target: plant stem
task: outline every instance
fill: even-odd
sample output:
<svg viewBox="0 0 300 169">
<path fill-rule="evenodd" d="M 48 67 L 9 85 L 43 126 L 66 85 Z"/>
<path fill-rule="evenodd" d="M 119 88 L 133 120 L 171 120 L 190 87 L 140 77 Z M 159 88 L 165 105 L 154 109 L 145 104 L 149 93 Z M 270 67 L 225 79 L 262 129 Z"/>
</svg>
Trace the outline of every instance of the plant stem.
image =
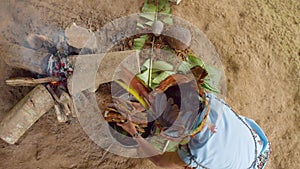
<svg viewBox="0 0 300 169">
<path fill-rule="evenodd" d="M 154 59 L 153 56 L 154 50 L 155 36 L 153 36 L 152 44 L 151 49 L 150 57 L 149 68 L 148 81 L 148 85 L 151 89 L 152 77 L 152 73 L 153 59 Z"/>
<path fill-rule="evenodd" d="M 153 56 L 154 50 L 155 36 L 153 36 L 152 44 L 151 48 L 151 52 L 149 66 L 148 82 L 148 85 L 151 89 L 152 77 L 152 72 L 153 58 L 154 60 Z M 158 0 L 155 0 L 156 9 L 155 14 L 155 18 L 154 22 L 157 21 L 158 15 Z"/>
</svg>

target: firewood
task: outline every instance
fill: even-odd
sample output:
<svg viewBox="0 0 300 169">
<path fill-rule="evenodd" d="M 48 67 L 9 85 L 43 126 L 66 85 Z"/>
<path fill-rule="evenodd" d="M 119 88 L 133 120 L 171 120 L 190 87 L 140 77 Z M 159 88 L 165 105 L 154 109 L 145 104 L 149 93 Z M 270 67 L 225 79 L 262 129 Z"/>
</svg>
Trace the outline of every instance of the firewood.
<svg viewBox="0 0 300 169">
<path fill-rule="evenodd" d="M 33 34 L 29 34 L 26 38 L 26 42 L 29 48 L 37 50 L 41 50 L 43 48 L 45 50 L 47 50 L 53 46 L 54 46 L 54 42 L 52 41 L 47 37 L 43 35 Z"/>
<path fill-rule="evenodd" d="M 74 105 L 71 105 L 71 101 L 72 101 L 70 97 L 69 98 L 69 94 L 63 91 L 60 97 L 60 102 L 63 107 L 64 111 L 67 116 L 72 115 L 74 114 L 71 109 L 70 107 Z"/>
<path fill-rule="evenodd" d="M 60 100 L 56 94 L 50 86 L 49 84 L 46 86 L 48 90 L 53 98 L 57 103 L 60 103 Z"/>
<path fill-rule="evenodd" d="M 35 86 L 39 84 L 54 82 L 60 81 L 59 80 L 59 78 L 55 77 L 49 77 L 34 79 L 35 78 L 19 77 L 17 78 L 13 78 L 6 80 L 6 84 L 12 86 Z"/>
<path fill-rule="evenodd" d="M 66 119 L 68 119 L 68 116 L 73 115 L 71 116 L 76 117 L 76 114 L 72 98 L 69 95 L 69 94 L 64 91 L 62 91 L 60 98 L 59 98 L 50 86 L 51 85 L 47 85 L 47 88 L 48 90 L 51 94 L 53 98 L 56 102 L 57 103 L 55 109 L 55 113 L 57 114 L 57 118 L 59 122 L 66 122 Z"/>
<path fill-rule="evenodd" d="M 48 61 L 50 54 L 48 53 L 39 52 L 28 48 L 23 47 L 18 45 L 12 44 L 7 47 L 8 49 L 7 55 L 3 57 L 5 61 L 8 65 L 13 67 L 16 68 L 25 69 L 25 70 L 40 74 L 46 74 L 46 72 Z"/>
<path fill-rule="evenodd" d="M 68 110 L 67 110 L 70 116 L 71 114 L 74 118 L 75 117 L 77 116 L 75 110 L 74 104 L 72 99 L 70 95 L 66 92 L 63 91 L 61 95 L 60 100 L 63 104 L 65 108 L 68 108 Z"/>
<path fill-rule="evenodd" d="M 56 104 L 54 106 L 54 110 L 56 114 L 58 122 L 63 123 L 68 121 L 68 119 L 66 115 L 61 110 L 60 105 Z"/>
<path fill-rule="evenodd" d="M 10 144 L 16 143 L 23 134 L 37 121 L 40 117 L 51 109 L 54 105 L 54 101 L 51 95 L 43 85 L 38 85 L 12 108 L 3 119 L 0 124 L 0 137 L 5 141 Z"/>
</svg>

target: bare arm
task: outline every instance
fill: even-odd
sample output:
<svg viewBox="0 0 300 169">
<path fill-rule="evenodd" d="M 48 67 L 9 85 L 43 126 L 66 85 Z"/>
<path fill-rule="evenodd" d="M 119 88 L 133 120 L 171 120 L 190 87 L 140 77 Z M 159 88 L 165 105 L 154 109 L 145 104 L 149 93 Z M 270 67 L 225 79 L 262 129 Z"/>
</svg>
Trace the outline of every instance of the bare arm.
<svg viewBox="0 0 300 169">
<path fill-rule="evenodd" d="M 161 152 L 155 149 L 149 142 L 139 135 L 136 139 L 137 143 L 139 144 L 138 153 L 142 156 L 148 156 L 148 159 L 156 165 L 161 167 L 168 168 L 182 168 L 188 164 L 184 163 L 178 155 L 177 152 L 166 152 L 162 154 L 161 153 Z M 136 130 L 132 123 L 129 121 L 128 123 L 124 124 L 117 124 L 120 126 L 130 134 L 133 136 L 137 131 Z"/>
<path fill-rule="evenodd" d="M 177 152 L 165 152 L 164 154 L 151 157 L 148 159 L 156 165 L 161 167 L 168 168 L 181 168 L 181 169 L 186 166 L 187 166 L 187 164 L 181 160 L 182 159 L 178 156 Z"/>
</svg>

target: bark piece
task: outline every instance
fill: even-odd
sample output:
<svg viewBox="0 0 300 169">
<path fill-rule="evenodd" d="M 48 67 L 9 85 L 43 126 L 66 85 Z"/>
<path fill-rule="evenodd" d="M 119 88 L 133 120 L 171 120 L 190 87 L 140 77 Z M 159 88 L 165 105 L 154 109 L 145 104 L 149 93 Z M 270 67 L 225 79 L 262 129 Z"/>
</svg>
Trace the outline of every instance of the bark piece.
<svg viewBox="0 0 300 169">
<path fill-rule="evenodd" d="M 51 95 L 43 85 L 38 85 L 28 94 L 13 107 L 7 114 L 5 118 L 1 121 L 0 126 L 0 136 L 2 139 L 10 144 L 16 143 L 23 134 L 37 121 L 40 117 L 51 109 L 54 105 L 54 101 Z"/>
</svg>

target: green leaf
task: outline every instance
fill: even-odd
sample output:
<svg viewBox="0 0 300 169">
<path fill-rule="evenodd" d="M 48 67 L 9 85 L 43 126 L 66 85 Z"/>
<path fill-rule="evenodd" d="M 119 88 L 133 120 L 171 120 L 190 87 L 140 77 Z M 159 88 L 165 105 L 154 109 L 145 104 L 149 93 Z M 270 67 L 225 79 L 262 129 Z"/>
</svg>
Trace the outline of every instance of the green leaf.
<svg viewBox="0 0 300 169">
<path fill-rule="evenodd" d="M 145 25 L 152 26 L 154 22 L 153 21 L 149 21 L 145 23 Z"/>
<path fill-rule="evenodd" d="M 165 8 L 161 11 L 160 12 L 160 13 L 165 14 L 171 14 L 171 10 L 170 6 L 165 6 Z"/>
<path fill-rule="evenodd" d="M 173 25 L 171 24 L 173 24 L 173 20 L 171 16 L 170 16 L 163 18 L 162 21 L 163 22 L 167 24 Z"/>
<path fill-rule="evenodd" d="M 208 76 L 204 79 L 206 83 L 207 83 L 211 86 L 217 88 L 217 86 L 218 86 L 221 79 L 221 71 L 218 69 L 210 65 L 206 65 L 205 68 L 207 70 L 208 74 Z"/>
<path fill-rule="evenodd" d="M 154 78 L 152 81 L 154 84 L 158 84 L 169 76 L 175 74 L 175 72 L 171 71 L 165 71 L 161 73 L 157 76 L 155 77 Z"/>
<path fill-rule="evenodd" d="M 145 2 L 142 8 L 142 13 L 154 12 L 155 14 L 156 10 L 156 6 L 153 4 Z"/>
<path fill-rule="evenodd" d="M 157 61 L 153 63 L 152 66 L 152 71 L 155 72 L 159 72 L 167 70 L 172 70 L 173 68 L 174 67 L 170 64 L 164 61 Z M 142 72 L 145 71 L 145 70 L 151 68 L 149 67 L 150 65 L 150 58 L 146 60 L 141 67 L 141 70 Z"/>
<path fill-rule="evenodd" d="M 168 4 L 168 0 L 159 0 L 158 3 L 158 11 L 159 11 L 163 10 L 166 5 L 167 2 Z"/>
<path fill-rule="evenodd" d="M 148 35 L 143 35 L 138 38 L 134 39 L 134 49 L 138 50 L 142 50 L 143 47 L 148 38 Z"/>
<path fill-rule="evenodd" d="M 153 13 L 141 13 L 140 16 L 141 17 L 154 22 L 155 20 L 155 12 Z"/>
<path fill-rule="evenodd" d="M 195 66 L 196 65 L 200 66 L 200 67 L 204 68 L 204 66 L 205 66 L 203 61 L 199 58 L 191 54 L 189 56 L 188 54 L 187 61 Z"/>
<path fill-rule="evenodd" d="M 144 84 L 148 84 L 148 78 L 150 71 L 150 69 L 147 69 L 141 73 L 135 76 L 144 82 Z"/>
<path fill-rule="evenodd" d="M 149 69 L 150 61 L 150 59 L 146 59 L 148 60 L 144 60 L 146 61 L 142 64 L 141 69 L 142 72 L 148 69 Z"/>
<path fill-rule="evenodd" d="M 203 88 L 213 92 L 219 93 L 220 92 L 217 88 L 210 85 L 209 83 L 205 82 L 202 84 L 201 85 Z"/>
<path fill-rule="evenodd" d="M 199 58 L 191 54 L 187 56 L 186 62 L 182 62 L 182 64 L 178 67 L 178 71 L 180 71 L 184 73 L 186 73 L 192 68 L 197 65 L 205 69 L 208 73 L 207 77 L 205 77 L 204 82 L 201 86 L 206 89 L 213 92 L 219 92 L 218 87 L 221 77 L 221 71 L 218 69 L 210 65 L 205 65 L 203 61 Z"/>
<path fill-rule="evenodd" d="M 171 10 L 169 1 L 167 0 L 160 0 L 158 4 L 158 12 L 164 14 L 171 14 Z"/>
<path fill-rule="evenodd" d="M 153 89 L 153 88 L 157 87 L 157 86 L 161 80 L 163 80 L 168 76 L 175 73 L 176 72 L 170 71 L 173 70 L 173 65 L 170 64 L 164 61 L 157 61 L 153 63 L 151 71 L 149 67 L 150 63 L 150 59 L 147 59 L 143 64 L 141 67 L 142 71 L 142 73 L 138 74 L 137 77 L 146 84 L 150 83 L 149 82 L 149 75 L 151 72 L 151 84 L 149 84 L 149 87 Z"/>
<path fill-rule="evenodd" d="M 155 69 L 165 71 L 170 70 L 168 71 L 173 70 L 173 65 L 170 64 L 164 61 L 157 61 L 153 63 L 152 69 Z"/>
<path fill-rule="evenodd" d="M 137 27 L 143 29 L 145 28 L 143 24 L 139 23 L 137 23 Z"/>
<path fill-rule="evenodd" d="M 185 73 L 189 72 L 191 68 L 195 67 L 196 66 L 201 66 L 199 67 L 205 68 L 204 62 L 199 58 L 191 54 L 186 58 L 186 61 L 183 61 L 179 67 L 178 66 L 178 71 Z"/>
<path fill-rule="evenodd" d="M 185 61 L 183 61 L 180 65 L 177 70 L 179 72 L 181 72 L 185 74 L 189 72 L 191 69 L 192 68 L 195 66 Z"/>
</svg>

